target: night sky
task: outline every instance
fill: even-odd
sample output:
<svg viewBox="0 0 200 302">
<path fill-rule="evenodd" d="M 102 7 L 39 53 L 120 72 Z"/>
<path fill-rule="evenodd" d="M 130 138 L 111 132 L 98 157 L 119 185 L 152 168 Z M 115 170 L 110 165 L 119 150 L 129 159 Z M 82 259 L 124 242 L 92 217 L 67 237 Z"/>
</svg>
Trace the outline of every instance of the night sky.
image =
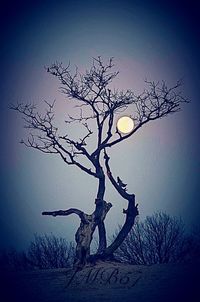
<svg viewBox="0 0 200 302">
<path fill-rule="evenodd" d="M 154 80 L 165 80 L 170 86 L 183 77 L 183 95 L 191 100 L 191 104 L 185 104 L 181 112 L 151 123 L 144 127 L 128 140 L 116 146 L 109 151 L 113 173 L 120 176 L 128 185 L 128 191 L 135 193 L 139 205 L 140 219 L 157 211 L 163 211 L 182 218 L 188 228 L 198 224 L 200 211 L 199 191 L 200 144 L 199 140 L 200 110 L 199 89 L 200 85 L 199 74 L 200 67 L 199 52 L 200 39 L 197 6 L 191 0 L 186 4 L 173 1 L 146 1 L 75 1 L 37 1 L 24 3 L 20 1 L 10 2 L 1 7 L 1 87 L 0 92 L 1 108 L 0 112 L 1 128 L 1 172 L 0 176 L 1 184 L 0 222 L 1 240 L 1 247 L 14 247 L 20 249 L 27 247 L 34 234 L 51 233 L 73 240 L 79 220 L 76 216 L 62 217 L 42 217 L 41 212 L 47 210 L 56 210 L 77 207 L 88 213 L 93 212 L 97 181 L 75 167 L 67 167 L 62 160 L 52 155 L 46 155 L 26 147 L 18 142 L 27 136 L 20 115 L 8 109 L 10 103 L 24 102 L 37 104 L 40 110 L 44 109 L 43 100 L 51 102 L 56 99 L 57 122 L 63 130 L 65 114 L 73 110 L 62 94 L 58 92 L 59 84 L 57 80 L 47 73 L 44 68 L 57 60 L 67 65 L 69 61 L 83 71 L 90 66 L 93 57 L 100 55 L 106 60 L 114 56 L 116 67 L 120 73 L 113 86 L 120 89 L 131 89 L 142 93 L 145 79 Z M 109 236 L 118 224 L 123 222 L 122 210 L 126 204 L 108 183 L 106 200 L 113 203 L 113 207 L 107 216 L 106 223 Z M 79 131 L 72 131 L 71 136 L 77 137 Z"/>
</svg>

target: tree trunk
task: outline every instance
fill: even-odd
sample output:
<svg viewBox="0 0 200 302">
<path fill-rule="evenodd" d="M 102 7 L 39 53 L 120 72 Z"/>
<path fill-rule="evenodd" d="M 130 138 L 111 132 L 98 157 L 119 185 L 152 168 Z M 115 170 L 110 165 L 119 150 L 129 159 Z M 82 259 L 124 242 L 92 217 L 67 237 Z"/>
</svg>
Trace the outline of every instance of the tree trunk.
<svg viewBox="0 0 200 302">
<path fill-rule="evenodd" d="M 122 243 L 132 228 L 134 224 L 136 216 L 138 215 L 138 213 L 137 204 L 135 207 L 135 195 L 131 195 L 129 199 L 128 200 L 128 206 L 127 210 L 123 210 L 123 213 L 126 214 L 126 219 L 124 224 L 117 236 L 113 242 L 110 246 L 106 248 L 103 254 L 103 257 L 107 258 L 112 257 L 113 254 L 116 250 Z"/>
<path fill-rule="evenodd" d="M 74 264 L 76 268 L 80 268 L 84 266 L 87 262 L 90 262 L 90 247 L 93 236 L 93 234 L 97 225 L 102 225 L 107 213 L 110 209 L 112 206 L 112 204 L 105 201 L 101 199 L 96 199 L 95 201 L 96 207 L 94 212 L 90 215 L 84 214 L 84 220 L 82 220 L 79 228 L 76 233 L 75 237 L 77 245 L 76 248 L 76 255 L 75 259 Z"/>
<path fill-rule="evenodd" d="M 97 224 L 98 228 L 98 230 L 99 240 L 97 253 L 99 254 L 103 253 L 103 252 L 107 246 L 106 233 L 106 231 L 104 221 L 105 217 L 104 219 L 99 219 Z M 105 189 L 105 175 L 102 168 L 99 163 L 98 161 L 96 164 L 97 165 L 96 172 L 99 176 L 99 181 L 97 195 L 97 199 L 103 200 L 104 199 Z M 100 207 L 104 205 L 99 204 L 99 206 L 98 211 L 101 212 L 103 211 L 103 207 L 101 210 Z"/>
<path fill-rule="evenodd" d="M 74 266 L 77 268 L 81 267 L 85 265 L 90 254 L 90 246 L 92 239 L 93 234 L 96 226 L 93 214 L 91 215 L 84 214 L 85 220 L 81 220 L 80 226 L 79 227 L 75 235 L 76 244 L 76 252 L 74 262 Z"/>
<path fill-rule="evenodd" d="M 43 212 L 42 215 L 51 215 L 55 217 L 58 216 L 67 216 L 71 214 L 76 214 L 80 217 L 81 221 L 80 225 L 75 235 L 75 239 L 77 244 L 76 247 L 76 253 L 74 263 L 74 267 L 78 269 L 82 268 L 86 263 L 90 261 L 90 247 L 94 232 L 97 225 L 102 225 L 107 213 L 113 205 L 101 199 L 96 199 L 95 202 L 96 207 L 94 212 L 90 215 L 83 212 L 77 209 L 71 208 L 73 209 L 55 211 L 51 212 Z"/>
<path fill-rule="evenodd" d="M 83 212 L 77 209 L 70 209 L 65 211 L 43 212 L 42 215 L 50 215 L 54 216 L 63 215 L 67 216 L 73 213 L 77 214 L 80 217 L 81 221 L 80 225 L 75 235 L 76 244 L 76 252 L 74 262 L 74 266 L 77 268 L 82 268 L 90 259 L 90 248 L 91 242 L 93 238 L 93 233 L 98 225 L 99 239 L 99 244 L 97 253 L 102 254 L 105 250 L 107 245 L 106 238 L 106 232 L 104 222 L 107 213 L 113 205 L 104 201 L 105 187 L 105 175 L 102 168 L 99 163 L 97 158 L 96 165 L 96 174 L 99 181 L 98 185 L 97 196 L 95 200 L 95 211 L 90 215 Z"/>
</svg>

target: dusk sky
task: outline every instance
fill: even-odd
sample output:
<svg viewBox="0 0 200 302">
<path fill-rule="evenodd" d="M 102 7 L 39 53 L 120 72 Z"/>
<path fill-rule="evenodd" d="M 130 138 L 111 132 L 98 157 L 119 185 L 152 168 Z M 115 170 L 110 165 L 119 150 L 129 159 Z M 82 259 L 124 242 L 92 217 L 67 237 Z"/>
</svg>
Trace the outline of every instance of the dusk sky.
<svg viewBox="0 0 200 302">
<path fill-rule="evenodd" d="M 19 144 L 20 139 L 27 137 L 27 132 L 23 127 L 23 122 L 20 115 L 8 109 L 10 104 L 20 102 L 38 104 L 39 111 L 44 109 L 43 100 L 51 102 L 56 98 L 56 114 L 59 127 L 64 127 L 64 118 L 72 109 L 65 97 L 58 91 L 59 85 L 58 80 L 47 73 L 43 67 L 60 60 L 65 64 L 77 65 L 82 72 L 90 67 L 93 58 L 100 55 L 105 61 L 114 56 L 116 68 L 120 72 L 113 85 L 120 89 L 131 89 L 137 92 L 143 92 L 145 79 L 157 81 L 164 80 L 171 86 L 179 79 L 183 79 L 182 93 L 191 103 L 183 105 L 182 111 L 146 125 L 128 140 L 114 147 L 109 151 L 113 173 L 120 176 L 128 185 L 128 191 L 135 194 L 139 205 L 140 219 L 157 211 L 162 211 L 182 218 L 188 228 L 199 224 L 200 214 L 199 186 L 200 150 L 199 131 L 200 127 L 199 72 L 200 68 L 199 51 L 200 36 L 197 9 L 191 2 L 179 4 L 175 1 L 147 1 L 87 1 L 65 1 L 29 1 L 25 4 L 20 1 L 11 2 L 2 8 L 1 17 L 1 87 L 0 91 L 1 107 L 0 113 L 1 127 L 1 186 L 0 221 L 1 247 L 15 247 L 19 249 L 26 248 L 34 234 L 53 233 L 73 241 L 75 232 L 79 224 L 79 220 L 76 216 L 60 217 L 55 218 L 41 215 L 42 211 L 65 209 L 76 207 L 90 214 L 94 209 L 94 200 L 97 188 L 97 181 L 75 167 L 69 167 L 59 158 L 53 155 L 46 155 Z M 118 224 L 123 222 L 124 217 L 122 211 L 126 204 L 108 183 L 106 200 L 114 205 L 105 219 L 109 237 L 114 232 Z M 78 131 L 71 132 L 71 137 L 78 138 Z"/>
</svg>

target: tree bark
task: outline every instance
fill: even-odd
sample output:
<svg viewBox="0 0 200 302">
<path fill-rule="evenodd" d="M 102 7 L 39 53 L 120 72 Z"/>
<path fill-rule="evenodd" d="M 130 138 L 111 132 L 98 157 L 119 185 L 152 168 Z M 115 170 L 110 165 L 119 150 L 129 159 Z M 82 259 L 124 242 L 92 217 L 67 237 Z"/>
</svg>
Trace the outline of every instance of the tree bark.
<svg viewBox="0 0 200 302">
<path fill-rule="evenodd" d="M 90 259 L 90 247 L 94 232 L 97 225 L 102 225 L 107 213 L 113 205 L 101 199 L 96 199 L 95 202 L 96 205 L 95 210 L 91 215 L 85 213 L 77 209 L 71 208 L 73 209 L 55 211 L 51 212 L 43 212 L 42 215 L 51 215 L 55 217 L 58 216 L 67 216 L 71 214 L 76 214 L 80 217 L 81 221 L 80 225 L 75 235 L 76 244 L 76 253 L 74 261 L 74 267 L 78 269 L 82 268 Z"/>
</svg>

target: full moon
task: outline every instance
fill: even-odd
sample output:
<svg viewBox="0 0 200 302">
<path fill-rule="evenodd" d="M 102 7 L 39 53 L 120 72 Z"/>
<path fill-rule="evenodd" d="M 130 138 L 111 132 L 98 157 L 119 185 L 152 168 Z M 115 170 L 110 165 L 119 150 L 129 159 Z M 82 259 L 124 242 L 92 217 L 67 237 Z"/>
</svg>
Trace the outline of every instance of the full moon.
<svg viewBox="0 0 200 302">
<path fill-rule="evenodd" d="M 124 116 L 120 118 L 119 119 L 117 122 L 117 129 L 122 133 L 127 134 L 131 132 L 134 128 L 134 123 L 133 119 L 127 116 Z"/>
</svg>

